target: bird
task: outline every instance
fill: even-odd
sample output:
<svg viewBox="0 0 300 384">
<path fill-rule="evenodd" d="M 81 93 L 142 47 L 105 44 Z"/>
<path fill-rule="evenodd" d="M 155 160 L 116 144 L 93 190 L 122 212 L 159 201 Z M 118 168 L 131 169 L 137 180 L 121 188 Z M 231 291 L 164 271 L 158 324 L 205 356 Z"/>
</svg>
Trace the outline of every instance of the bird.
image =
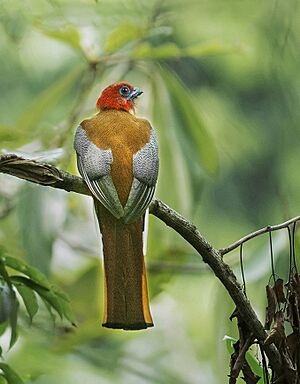
<svg viewBox="0 0 300 384">
<path fill-rule="evenodd" d="M 153 198 L 158 177 L 159 163 L 157 138 L 154 129 L 146 119 L 135 117 L 135 101 L 143 92 L 137 87 L 133 87 L 129 82 L 117 82 L 106 87 L 99 96 L 96 103 L 97 114 L 81 122 L 76 131 L 74 141 L 78 170 L 89 189 L 94 200 L 94 206 L 102 237 L 104 268 L 104 311 L 102 327 L 127 330 L 137 330 L 144 329 L 154 326 L 150 310 L 143 247 L 143 240 L 146 230 L 146 211 Z"/>
</svg>

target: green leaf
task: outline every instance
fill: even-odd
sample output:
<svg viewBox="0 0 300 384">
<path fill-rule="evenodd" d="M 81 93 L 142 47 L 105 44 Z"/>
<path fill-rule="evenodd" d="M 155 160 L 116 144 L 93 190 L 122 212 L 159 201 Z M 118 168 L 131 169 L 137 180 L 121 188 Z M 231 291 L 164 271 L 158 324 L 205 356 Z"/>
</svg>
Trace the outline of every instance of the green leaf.
<svg viewBox="0 0 300 384">
<path fill-rule="evenodd" d="M 56 286 L 52 285 L 51 286 L 51 290 L 58 296 L 65 301 L 69 303 L 70 301 L 69 296 L 59 287 L 55 285 Z"/>
<path fill-rule="evenodd" d="M 57 286 L 52 286 L 52 290 L 54 293 L 58 298 L 61 308 L 63 316 L 73 325 L 76 326 L 76 323 L 75 316 L 71 308 L 70 303 L 70 299 L 67 294 L 63 291 Z"/>
<path fill-rule="evenodd" d="M 69 73 L 65 74 L 36 97 L 34 102 L 19 116 L 16 123 L 16 127 L 22 127 L 22 131 L 32 131 L 37 125 L 47 114 L 54 106 L 58 104 L 63 97 L 74 83 L 74 82 L 80 78 L 83 72 L 84 67 L 80 64 L 79 66 L 75 66 Z"/>
<path fill-rule="evenodd" d="M 48 291 L 38 286 L 36 288 L 35 286 L 35 291 L 46 301 L 54 308 L 61 318 L 61 320 L 64 316 L 64 312 L 63 307 L 60 300 L 59 299 L 52 291 Z"/>
<path fill-rule="evenodd" d="M 146 29 L 143 27 L 136 24 L 130 23 L 127 22 L 118 26 L 117 28 L 113 30 L 106 40 L 105 49 L 106 52 L 111 53 L 117 51 L 128 43 L 132 41 L 143 37 L 145 33 Z"/>
<path fill-rule="evenodd" d="M 59 287 L 55 286 L 51 286 L 51 291 L 47 295 L 43 292 L 39 293 L 41 297 L 45 300 L 58 312 L 60 316 L 65 318 L 70 321 L 74 326 L 75 324 L 75 317 L 71 308 L 70 304 L 70 300 L 66 293 L 62 291 Z"/>
<path fill-rule="evenodd" d="M 1 331 L 5 331 L 8 322 L 11 328 L 10 349 L 16 341 L 18 336 L 17 333 L 17 326 L 18 312 L 19 304 L 17 300 L 16 295 L 13 289 L 11 280 L 7 273 L 2 261 L 0 258 L 0 273 L 5 280 L 5 283 L 2 279 L 1 290 L 0 313 L 1 324 L 2 322 L 4 327 L 1 327 Z"/>
<path fill-rule="evenodd" d="M 264 371 L 262 366 L 258 360 L 254 357 L 251 351 L 247 351 L 245 355 L 247 361 L 251 368 L 251 369 L 254 373 L 262 378 L 264 377 Z"/>
<path fill-rule="evenodd" d="M 3 374 L 0 374 L 0 384 L 7 384 L 7 380 L 5 378 Z"/>
<path fill-rule="evenodd" d="M 237 342 L 237 340 L 236 339 L 229 336 L 225 335 L 223 339 L 224 342 L 225 340 L 227 350 L 230 356 L 234 351 L 234 349 L 233 344 Z"/>
<path fill-rule="evenodd" d="M 52 307 L 45 299 L 41 298 L 46 308 L 49 313 L 50 316 L 53 323 L 54 324 L 55 324 L 56 318 L 56 316 L 54 312 L 52 311 Z"/>
<path fill-rule="evenodd" d="M 11 276 L 11 280 L 14 284 L 16 282 L 22 283 L 32 289 L 40 296 L 45 300 L 57 311 L 61 318 L 63 317 L 63 311 L 61 306 L 60 301 L 55 293 L 49 289 L 47 289 L 37 284 L 33 281 L 25 277 L 21 276 Z"/>
<path fill-rule="evenodd" d="M 8 321 L 1 323 L 0 324 L 0 335 L 1 337 L 6 330 L 8 325 Z"/>
<path fill-rule="evenodd" d="M 16 295 L 14 291 L 11 291 L 11 308 L 9 320 L 10 325 L 11 329 L 11 333 L 10 342 L 9 348 L 13 348 L 12 347 L 15 343 L 16 342 L 18 337 L 17 326 L 18 315 L 19 303 L 16 297 Z"/>
<path fill-rule="evenodd" d="M 7 283 L 2 283 L 0 289 L 0 321 L 1 325 L 2 323 L 6 324 L 4 328 L 4 331 L 7 325 L 7 321 L 9 318 L 10 313 L 11 309 L 11 290 Z"/>
<path fill-rule="evenodd" d="M 46 302 L 58 313 L 61 318 L 65 317 L 68 320 L 73 323 L 74 322 L 71 310 L 69 304 L 69 300 L 66 295 L 62 295 L 68 299 L 62 298 L 61 291 L 52 285 L 50 289 L 45 288 L 37 284 L 33 281 L 25 277 L 21 276 L 11 276 L 11 281 L 14 283 L 21 283 L 32 289 Z M 59 294 L 56 293 L 58 290 Z"/>
<path fill-rule="evenodd" d="M 10 366 L 4 363 L 0 362 L 0 369 L 3 371 L 5 379 L 6 379 L 8 384 L 24 384 L 23 380 L 20 377 Z"/>
<path fill-rule="evenodd" d="M 32 321 L 37 312 L 39 307 L 38 304 L 36 296 L 33 290 L 22 284 L 15 284 L 15 286 L 22 298 L 27 311 L 31 321 Z"/>
<path fill-rule="evenodd" d="M 217 174 L 219 167 L 219 162 L 216 147 L 212 138 L 206 129 L 201 119 L 199 112 L 191 95 L 176 75 L 169 70 L 160 66 L 159 69 L 167 87 L 170 93 L 171 100 L 174 108 L 174 113 L 178 120 L 180 128 L 182 131 L 182 139 L 188 138 L 188 144 L 185 149 L 186 155 L 190 155 L 193 154 L 195 162 L 200 161 L 206 171 L 211 174 Z"/>
<path fill-rule="evenodd" d="M 27 265 L 27 264 L 20 260 L 9 256 L 1 256 L 0 260 L 8 267 L 9 267 L 27 276 L 36 283 L 43 287 L 47 289 L 51 289 L 51 285 L 44 274 L 42 273 L 37 269 L 33 267 Z"/>
<path fill-rule="evenodd" d="M 63 316 L 74 326 L 76 326 L 76 321 L 75 316 L 70 306 L 69 302 L 68 302 L 63 299 L 60 302 L 60 303 L 62 310 Z"/>
<path fill-rule="evenodd" d="M 80 49 L 81 47 L 81 43 L 80 45 L 81 38 L 80 34 L 78 30 L 75 26 L 71 24 L 67 24 L 59 28 L 55 29 L 51 29 L 46 27 L 46 26 L 41 23 L 36 23 L 36 27 L 45 35 L 51 38 L 62 42 L 66 44 L 75 49 Z"/>
<path fill-rule="evenodd" d="M 3 247 L 0 247 L 0 275 L 1 275 L 3 280 L 5 281 L 9 288 L 10 287 L 11 289 L 11 283 L 10 278 L 6 270 L 4 261 L 3 260 L 4 251 Z"/>
</svg>

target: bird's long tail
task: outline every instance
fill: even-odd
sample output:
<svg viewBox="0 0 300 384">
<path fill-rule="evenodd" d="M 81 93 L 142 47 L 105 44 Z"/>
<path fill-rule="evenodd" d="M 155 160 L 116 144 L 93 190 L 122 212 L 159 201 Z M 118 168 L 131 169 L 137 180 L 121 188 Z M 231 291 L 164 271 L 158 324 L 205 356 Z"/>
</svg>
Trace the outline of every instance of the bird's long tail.
<svg viewBox="0 0 300 384">
<path fill-rule="evenodd" d="M 104 290 L 104 318 L 103 327 L 132 330 L 144 329 L 153 325 L 149 307 L 146 274 L 143 251 L 143 217 L 131 224 L 125 224 L 110 214 L 99 202 L 95 201 L 95 208 L 101 231 L 103 244 L 105 285 Z"/>
</svg>

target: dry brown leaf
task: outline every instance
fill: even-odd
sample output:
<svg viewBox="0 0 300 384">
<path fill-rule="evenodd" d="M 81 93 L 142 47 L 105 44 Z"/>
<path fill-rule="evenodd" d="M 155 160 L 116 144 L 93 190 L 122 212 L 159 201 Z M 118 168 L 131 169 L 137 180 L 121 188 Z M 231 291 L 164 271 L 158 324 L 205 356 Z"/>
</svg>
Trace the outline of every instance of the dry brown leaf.
<svg viewBox="0 0 300 384">
<path fill-rule="evenodd" d="M 282 311 L 278 311 L 275 315 L 275 323 L 270 333 L 266 339 L 264 343 L 266 345 L 273 343 L 278 347 L 280 347 L 285 340 L 286 339 L 285 335 L 284 324 L 284 314 Z"/>
<path fill-rule="evenodd" d="M 266 313 L 265 328 L 267 330 L 269 330 L 274 319 L 275 314 L 276 310 L 276 296 L 274 290 L 271 286 L 267 285 L 266 287 L 267 301 Z"/>
<path fill-rule="evenodd" d="M 286 383 L 291 384 L 295 384 L 299 383 L 298 378 L 298 372 L 296 368 L 294 366 L 293 362 L 290 357 L 286 349 L 282 352 L 283 367 L 284 369 L 284 375 L 286 379 Z"/>
<path fill-rule="evenodd" d="M 299 298 L 300 298 L 300 275 L 297 273 L 295 271 L 292 277 L 292 284 L 296 293 Z"/>
<path fill-rule="evenodd" d="M 282 310 L 279 310 L 275 315 L 275 325 L 279 333 L 281 338 L 284 339 L 286 338 L 284 326 L 284 314 Z"/>
<path fill-rule="evenodd" d="M 293 328 L 293 331 L 300 335 L 300 278 L 298 273 L 294 272 L 291 277 L 289 281 L 286 285 L 288 290 L 288 298 L 287 317 L 290 323 Z"/>
<path fill-rule="evenodd" d="M 297 352 L 297 350 L 299 355 L 300 349 L 300 340 L 299 335 L 298 335 L 294 332 L 287 336 L 287 345 L 289 349 L 289 351 L 292 357 L 294 358 L 294 357 Z"/>
<path fill-rule="evenodd" d="M 284 283 L 283 279 L 279 278 L 276 281 L 274 286 L 273 289 L 275 293 L 277 300 L 278 303 L 285 303 L 286 301 L 285 295 L 284 292 Z"/>
</svg>

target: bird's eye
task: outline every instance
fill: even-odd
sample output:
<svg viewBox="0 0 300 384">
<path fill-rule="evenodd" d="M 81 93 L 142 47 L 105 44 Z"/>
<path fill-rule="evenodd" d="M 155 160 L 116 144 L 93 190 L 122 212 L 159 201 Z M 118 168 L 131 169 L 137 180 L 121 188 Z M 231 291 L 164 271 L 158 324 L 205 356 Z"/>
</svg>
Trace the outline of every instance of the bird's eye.
<svg viewBox="0 0 300 384">
<path fill-rule="evenodd" d="M 119 91 L 121 96 L 125 97 L 129 96 L 130 92 L 131 92 L 128 86 L 123 86 L 119 89 L 121 90 Z"/>
</svg>

